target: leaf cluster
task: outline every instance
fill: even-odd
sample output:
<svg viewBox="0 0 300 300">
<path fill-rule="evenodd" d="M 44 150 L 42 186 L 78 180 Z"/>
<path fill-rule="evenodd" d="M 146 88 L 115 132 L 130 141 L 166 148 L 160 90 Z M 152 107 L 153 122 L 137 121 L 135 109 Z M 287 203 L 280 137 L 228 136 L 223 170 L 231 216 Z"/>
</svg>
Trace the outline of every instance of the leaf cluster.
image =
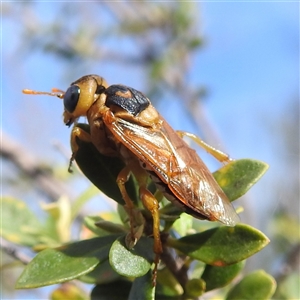
<svg viewBox="0 0 300 300">
<path fill-rule="evenodd" d="M 128 215 L 123 207 L 123 201 L 115 181 L 117 175 L 124 166 L 122 162 L 115 159 L 111 160 L 98 152 L 92 143 L 78 141 L 79 149 L 76 162 L 86 177 L 100 190 L 118 203 L 118 212 L 110 213 L 109 217 L 102 215 L 85 217 L 82 232 L 88 232 L 84 240 L 69 242 L 72 224 L 84 201 L 80 199 L 71 207 L 68 199 L 62 198 L 55 203 L 44 207 L 48 214 L 48 219 L 43 225 L 22 201 L 5 197 L 3 202 L 4 214 L 2 236 L 8 240 L 21 245 L 34 248 L 38 253 L 25 268 L 18 281 L 16 287 L 20 289 L 35 288 L 59 283 L 63 286 L 54 291 L 52 296 L 73 293 L 84 298 L 81 290 L 68 282 L 75 279 L 94 285 L 91 295 L 92 299 L 195 299 L 208 292 L 223 287 L 228 287 L 220 293 L 227 299 L 253 299 L 253 295 L 260 299 L 269 299 L 274 292 L 276 284 L 273 278 L 260 269 L 244 277 L 240 275 L 246 259 L 262 249 L 269 243 L 268 238 L 258 230 L 246 224 L 239 224 L 233 228 L 222 226 L 207 226 L 180 211 L 162 198 L 160 202 L 161 210 L 161 234 L 164 250 L 159 268 L 156 288 L 152 283 L 152 266 L 154 259 L 152 235 L 142 233 L 134 248 L 128 247 L 127 238 L 129 231 Z M 213 174 L 231 201 L 244 194 L 267 170 L 267 164 L 255 160 L 243 159 L 228 164 Z M 146 221 L 145 227 L 151 227 L 151 219 L 148 212 L 143 209 L 138 201 L 135 180 L 131 179 L 126 187 L 137 207 L 137 216 L 142 216 Z M 239 275 L 239 282 L 235 285 L 231 284 Z M 78 124 L 82 128 L 89 130 L 88 125 Z M 17 220 L 11 225 L 11 219 Z"/>
</svg>

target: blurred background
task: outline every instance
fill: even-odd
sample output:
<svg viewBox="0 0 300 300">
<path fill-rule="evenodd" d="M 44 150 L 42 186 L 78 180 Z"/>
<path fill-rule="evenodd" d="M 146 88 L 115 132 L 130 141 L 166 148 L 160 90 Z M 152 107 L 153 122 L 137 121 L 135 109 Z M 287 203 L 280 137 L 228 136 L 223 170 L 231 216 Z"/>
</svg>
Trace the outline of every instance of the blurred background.
<svg viewBox="0 0 300 300">
<path fill-rule="evenodd" d="M 299 56 L 299 3 L 288 2 L 143 2 L 41 2 L 11 2 L 1 3 L 2 15 L 1 123 L 2 133 L 1 155 L 2 173 L 2 194 L 16 197 L 25 201 L 43 218 L 39 205 L 40 201 L 53 201 L 63 193 L 76 199 L 90 184 L 84 177 L 67 173 L 70 150 L 69 143 L 70 129 L 64 126 L 62 119 L 63 106 L 60 100 L 53 97 L 24 95 L 21 91 L 26 88 L 49 92 L 54 87 L 66 90 L 70 83 L 86 74 L 100 74 L 111 84 L 120 83 L 133 87 L 147 95 L 155 106 L 174 128 L 195 133 L 215 147 L 226 152 L 234 159 L 249 158 L 265 161 L 271 168 L 243 199 L 235 201 L 237 206 L 243 206 L 242 221 L 263 231 L 271 240 L 271 244 L 248 261 L 247 270 L 261 268 L 272 274 L 278 281 L 280 299 L 292 299 L 299 295 Z M 51 287 L 32 291 L 14 291 L 14 284 L 19 272 L 10 273 L 3 271 L 4 276 L 13 276 L 14 279 L 2 280 L 2 299 L 45 298 Z M 111 209 L 112 205 L 109 201 L 99 201 L 99 197 L 95 197 L 84 206 L 84 216 L 94 211 Z M 221 165 L 199 149 L 201 156 L 213 172 Z M 53 187 L 45 186 L 37 174 L 41 167 L 52 180 Z"/>
</svg>

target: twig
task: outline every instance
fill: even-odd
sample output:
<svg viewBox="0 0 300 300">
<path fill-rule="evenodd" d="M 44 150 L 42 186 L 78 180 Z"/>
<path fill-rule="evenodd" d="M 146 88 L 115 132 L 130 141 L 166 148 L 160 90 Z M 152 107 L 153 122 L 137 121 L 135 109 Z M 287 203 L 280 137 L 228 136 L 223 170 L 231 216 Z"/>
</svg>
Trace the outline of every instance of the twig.
<svg viewBox="0 0 300 300">
<path fill-rule="evenodd" d="M 161 255 L 162 260 L 183 288 L 186 284 L 188 280 L 188 274 L 187 276 L 188 268 L 184 265 L 184 261 L 179 257 L 175 257 L 171 254 L 170 249 L 171 248 L 165 247 L 164 246 L 163 252 Z"/>
<path fill-rule="evenodd" d="M 295 270 L 299 272 L 300 267 L 300 243 L 295 243 L 297 244 L 293 245 L 289 252 L 286 255 L 285 259 L 281 265 L 280 269 L 274 277 L 278 285 Z"/>
<path fill-rule="evenodd" d="M 51 173 L 40 166 L 37 161 L 35 157 L 30 153 L 21 145 L 12 139 L 1 131 L 1 142 L 0 153 L 3 158 L 8 160 L 12 162 L 17 168 L 27 176 L 28 176 L 41 192 L 43 192 L 51 201 L 55 201 L 62 195 L 66 195 L 71 197 L 71 193 L 67 186 L 60 181 L 53 177 Z"/>
<path fill-rule="evenodd" d="M 12 257 L 21 262 L 25 265 L 29 263 L 30 262 L 32 258 L 26 255 L 20 250 L 17 248 L 19 247 L 14 244 L 9 242 L 2 238 L 0 240 L 0 248 L 7 254 Z"/>
</svg>

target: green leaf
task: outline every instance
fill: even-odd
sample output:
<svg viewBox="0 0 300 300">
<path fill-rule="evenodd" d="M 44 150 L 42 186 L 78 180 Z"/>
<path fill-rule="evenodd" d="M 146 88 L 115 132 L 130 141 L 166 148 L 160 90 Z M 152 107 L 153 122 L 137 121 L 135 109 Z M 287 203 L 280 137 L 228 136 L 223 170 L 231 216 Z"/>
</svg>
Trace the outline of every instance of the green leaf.
<svg viewBox="0 0 300 300">
<path fill-rule="evenodd" d="M 70 217 L 71 205 L 70 200 L 65 196 L 61 196 L 56 202 L 48 203 L 42 203 L 42 209 L 49 214 L 49 218 L 52 219 L 54 227 L 52 226 L 48 227 L 49 232 L 46 233 L 51 234 L 52 229 L 55 229 L 58 239 L 59 243 L 54 245 L 50 245 L 44 248 L 54 247 L 60 245 L 69 241 L 71 232 L 71 215 Z"/>
<path fill-rule="evenodd" d="M 60 242 L 59 233 L 57 229 L 57 221 L 52 215 L 47 212 L 49 216 L 45 219 L 44 230 L 41 236 L 40 237 L 40 245 L 36 245 L 34 246 L 34 250 L 38 252 L 46 248 L 52 248 L 60 246 L 63 242 Z"/>
<path fill-rule="evenodd" d="M 91 142 L 85 142 L 77 138 L 76 141 L 79 147 L 75 159 L 79 167 L 84 174 L 98 189 L 104 193 L 109 197 L 116 201 L 120 204 L 124 205 L 124 201 L 122 198 L 120 191 L 116 182 L 116 179 L 121 170 L 126 166 L 123 161 L 117 157 L 112 157 L 106 156 L 101 154 Z M 132 200 L 135 201 L 137 197 L 135 187 L 132 178 L 126 183 L 126 189 Z M 89 133 L 89 125 L 79 123 L 75 125 L 85 131 Z"/>
<path fill-rule="evenodd" d="M 182 213 L 179 219 L 178 219 L 174 222 L 173 227 L 180 236 L 185 236 L 192 228 L 193 224 L 193 220 L 194 218 L 192 216 L 185 213 Z"/>
<path fill-rule="evenodd" d="M 98 264 L 94 270 L 85 275 L 81 277 L 80 276 L 80 280 L 86 282 L 86 283 L 95 284 L 95 283 L 99 284 L 103 284 L 111 282 L 116 280 L 120 278 L 120 275 L 115 272 L 112 268 L 110 264 L 108 259 Z"/>
<path fill-rule="evenodd" d="M 16 288 L 34 288 L 68 281 L 79 277 L 90 272 L 102 261 L 107 259 L 111 245 L 119 235 L 112 235 L 109 236 L 85 240 L 69 244 L 53 249 L 47 249 L 37 254 L 35 257 L 26 267 L 19 278 L 17 283 Z"/>
<path fill-rule="evenodd" d="M 157 286 L 156 290 L 157 294 L 158 294 L 170 297 L 179 296 L 183 294 L 184 292 L 183 288 L 179 283 L 172 272 L 167 268 L 164 268 L 158 272 L 157 277 Z"/>
<path fill-rule="evenodd" d="M 244 265 L 244 261 L 238 263 L 223 267 L 212 266 L 210 265 L 206 265 L 205 269 L 201 277 L 206 283 L 206 292 L 211 290 L 225 286 L 229 284 L 240 272 L 243 269 Z"/>
<path fill-rule="evenodd" d="M 99 216 L 89 216 L 84 218 L 84 225 L 90 230 L 94 233 L 100 236 L 117 233 L 122 233 L 126 232 L 126 230 L 122 225 L 111 222 L 105 220 Z"/>
<path fill-rule="evenodd" d="M 186 285 L 185 288 L 186 294 L 191 298 L 197 298 L 201 296 L 205 291 L 205 283 L 202 279 L 194 278 L 190 280 L 189 280 Z"/>
<path fill-rule="evenodd" d="M 269 166 L 265 163 L 260 161 L 248 159 L 240 159 L 229 163 L 224 166 L 217 171 L 212 174 L 230 200 L 232 201 L 240 197 L 246 193 L 263 175 L 267 170 Z"/>
<path fill-rule="evenodd" d="M 42 225 L 33 213 L 29 209 L 25 202 L 19 200 L 11 197 L 2 197 L 1 200 L 1 233 L 2 237 L 3 237 L 11 242 L 22 245 L 31 247 L 39 243 L 40 240 L 39 237 L 42 233 Z"/>
<path fill-rule="evenodd" d="M 124 226 L 123 226 L 119 224 L 115 224 L 115 223 L 103 220 L 100 220 L 95 223 L 96 226 L 110 233 L 126 233 L 127 231 Z"/>
<path fill-rule="evenodd" d="M 108 232 L 102 229 L 97 227 L 94 223 L 100 220 L 102 220 L 104 219 L 99 216 L 86 216 L 88 217 L 84 217 L 83 222 L 84 226 L 85 226 L 91 231 L 95 234 L 99 236 L 109 235 L 108 234 Z"/>
<path fill-rule="evenodd" d="M 135 246 L 134 249 L 128 250 L 125 244 L 125 238 L 123 237 L 116 240 L 113 244 L 110 250 L 109 257 L 110 263 L 114 270 L 121 275 L 128 277 L 139 277 L 145 275 L 149 270 L 153 261 L 153 240 L 149 238 L 142 237 Z"/>
<path fill-rule="evenodd" d="M 81 210 L 84 204 L 90 200 L 93 197 L 99 194 L 99 190 L 93 185 L 92 185 L 86 189 L 73 203 L 72 201 L 71 213 L 71 217 L 73 221 L 76 217 L 77 217 Z"/>
<path fill-rule="evenodd" d="M 245 259 L 264 248 L 269 243 L 269 239 L 261 232 L 251 226 L 243 224 L 239 224 L 234 227 L 228 227 L 224 226 L 211 229 L 204 232 L 183 237 L 177 240 L 173 239 L 169 239 L 167 242 L 169 246 L 174 247 L 190 257 L 204 262 L 211 265 L 218 266 L 224 266 L 236 263 Z"/>
<path fill-rule="evenodd" d="M 155 289 L 152 283 L 152 272 L 148 270 L 148 273 L 141 277 L 135 279 L 131 288 L 128 300 L 154 300 L 155 298 Z"/>
<path fill-rule="evenodd" d="M 91 300 L 128 300 L 128 297 L 132 283 L 122 280 L 118 280 L 111 283 L 106 284 L 98 285 L 92 290 L 91 296 Z"/>
<path fill-rule="evenodd" d="M 59 287 L 52 291 L 49 299 L 54 300 L 64 300 L 68 299 L 77 300 L 88 300 L 89 298 L 87 294 L 77 286 L 71 283 L 66 283 L 64 284 L 59 286 Z"/>
<path fill-rule="evenodd" d="M 235 286 L 232 289 L 227 295 L 226 300 L 241 300 L 239 299 L 247 300 L 251 300 L 255 299 L 264 300 L 270 299 L 274 293 L 276 288 L 276 283 L 273 277 L 262 270 L 258 270 L 251 273 L 246 276 Z"/>
<path fill-rule="evenodd" d="M 276 290 L 276 294 L 272 297 L 275 299 L 283 299 L 287 300 L 294 299 L 299 299 L 299 292 L 300 273 L 296 271 L 296 272 L 291 273 L 285 278 L 283 280 L 281 279 Z"/>
</svg>

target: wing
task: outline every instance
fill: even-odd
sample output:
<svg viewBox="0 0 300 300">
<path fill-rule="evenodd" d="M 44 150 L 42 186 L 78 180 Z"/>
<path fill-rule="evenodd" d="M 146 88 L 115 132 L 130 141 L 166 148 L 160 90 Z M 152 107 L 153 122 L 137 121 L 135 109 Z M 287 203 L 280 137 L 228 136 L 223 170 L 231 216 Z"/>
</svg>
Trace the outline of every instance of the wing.
<svg viewBox="0 0 300 300">
<path fill-rule="evenodd" d="M 126 146 L 138 159 L 145 163 L 148 169 L 150 168 L 168 187 L 172 193 L 181 204 L 185 206 L 187 212 L 199 218 L 219 221 L 227 225 L 232 226 L 239 222 L 239 218 L 229 200 L 215 180 L 211 173 L 195 151 L 186 144 L 161 116 L 162 123 L 160 127 L 156 128 L 146 127 L 130 122 L 118 117 L 110 118 L 103 117 L 104 122 L 116 139 Z"/>
</svg>

